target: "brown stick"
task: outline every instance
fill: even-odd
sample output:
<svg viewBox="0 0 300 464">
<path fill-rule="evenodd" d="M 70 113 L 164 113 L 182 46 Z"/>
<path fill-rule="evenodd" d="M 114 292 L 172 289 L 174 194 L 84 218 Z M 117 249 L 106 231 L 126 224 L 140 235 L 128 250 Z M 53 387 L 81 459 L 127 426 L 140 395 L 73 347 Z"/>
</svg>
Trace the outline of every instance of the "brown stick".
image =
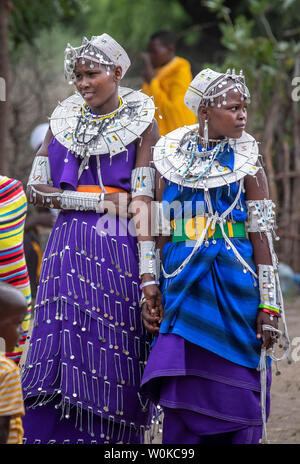
<svg viewBox="0 0 300 464">
<path fill-rule="evenodd" d="M 300 171 L 297 171 L 293 170 L 295 171 L 291 171 L 283 173 L 278 173 L 274 175 L 274 179 L 277 180 L 282 180 L 284 182 L 286 179 L 291 178 L 300 177 Z"/>
</svg>

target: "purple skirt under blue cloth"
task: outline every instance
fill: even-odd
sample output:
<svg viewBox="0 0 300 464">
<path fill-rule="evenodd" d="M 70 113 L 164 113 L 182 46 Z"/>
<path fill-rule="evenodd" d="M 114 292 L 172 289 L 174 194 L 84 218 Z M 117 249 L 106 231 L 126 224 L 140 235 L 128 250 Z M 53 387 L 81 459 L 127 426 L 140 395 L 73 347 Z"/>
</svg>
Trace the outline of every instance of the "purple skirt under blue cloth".
<svg viewBox="0 0 300 464">
<path fill-rule="evenodd" d="M 262 427 L 262 416 L 260 404 L 260 374 L 257 370 L 235 364 L 217 355 L 187 341 L 179 336 L 171 334 L 160 334 L 153 346 L 143 375 L 142 384 L 143 391 L 154 403 L 166 408 L 175 410 L 193 411 L 194 416 L 193 421 L 197 421 L 197 431 L 202 435 L 220 434 L 249 427 Z M 270 408 L 271 369 L 269 369 L 267 383 L 266 413 L 268 418 Z"/>
<path fill-rule="evenodd" d="M 215 434 L 203 435 L 203 425 L 207 425 L 198 414 L 192 411 L 182 410 L 176 410 L 168 408 L 164 408 L 164 415 L 163 444 L 172 444 L 176 443 L 185 444 L 215 444 L 219 445 L 230 444 L 258 444 L 262 434 L 262 426 L 251 426 L 236 430 L 232 424 L 228 422 L 228 432 L 218 433 L 218 421 L 215 419 Z"/>
</svg>

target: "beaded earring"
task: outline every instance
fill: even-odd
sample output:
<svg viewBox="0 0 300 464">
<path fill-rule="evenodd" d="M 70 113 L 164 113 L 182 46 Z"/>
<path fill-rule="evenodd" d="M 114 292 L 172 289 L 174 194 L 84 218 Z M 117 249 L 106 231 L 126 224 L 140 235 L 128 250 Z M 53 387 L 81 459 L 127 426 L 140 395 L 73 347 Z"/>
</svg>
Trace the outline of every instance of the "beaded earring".
<svg viewBox="0 0 300 464">
<path fill-rule="evenodd" d="M 205 148 L 207 149 L 209 141 L 208 134 L 208 120 L 206 119 L 204 123 L 203 139 Z"/>
</svg>

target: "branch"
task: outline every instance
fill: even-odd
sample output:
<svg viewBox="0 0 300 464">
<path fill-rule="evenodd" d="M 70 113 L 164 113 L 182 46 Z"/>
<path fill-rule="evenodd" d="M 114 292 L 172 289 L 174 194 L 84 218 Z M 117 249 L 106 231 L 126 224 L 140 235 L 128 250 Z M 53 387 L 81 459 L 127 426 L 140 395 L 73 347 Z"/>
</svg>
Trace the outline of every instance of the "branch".
<svg viewBox="0 0 300 464">
<path fill-rule="evenodd" d="M 279 173 L 273 176 L 277 180 L 285 180 L 287 178 L 291 178 L 300 177 L 300 171 L 296 170 L 292 171 L 290 171 L 286 173 Z"/>
<path fill-rule="evenodd" d="M 275 45 L 279 44 L 278 43 L 278 42 L 274 35 L 270 25 L 265 15 L 266 14 L 261 14 L 260 17 L 260 19 L 265 28 L 266 32 L 267 35 L 270 41 Z"/>
</svg>

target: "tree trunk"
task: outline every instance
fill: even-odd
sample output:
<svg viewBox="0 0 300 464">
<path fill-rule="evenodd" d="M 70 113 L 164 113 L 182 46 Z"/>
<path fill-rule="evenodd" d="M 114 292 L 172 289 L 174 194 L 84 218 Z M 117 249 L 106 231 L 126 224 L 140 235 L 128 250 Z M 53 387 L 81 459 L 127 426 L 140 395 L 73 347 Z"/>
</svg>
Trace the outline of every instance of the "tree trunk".
<svg viewBox="0 0 300 464">
<path fill-rule="evenodd" d="M 300 171 L 300 134 L 299 136 L 300 118 L 298 103 L 294 101 L 292 105 L 293 139 L 293 147 L 294 167 L 295 171 Z M 300 221 L 299 207 L 300 201 L 300 185 L 299 178 L 295 177 L 293 184 L 292 212 L 291 217 L 290 232 L 295 235 L 299 235 L 300 229 L 299 225 Z M 300 240 L 294 240 L 293 244 L 291 261 L 291 265 L 295 272 L 299 272 L 300 270 L 299 258 L 300 254 Z M 296 61 L 295 65 L 294 76 L 299 76 L 300 70 L 300 56 Z"/>
<path fill-rule="evenodd" d="M 0 0 L 0 83 L 1 87 L 0 92 L 0 174 L 4 175 L 8 174 L 9 161 L 7 156 L 8 152 L 8 132 L 9 128 L 8 121 L 8 72 L 9 68 L 8 45 L 8 27 L 9 5 L 8 0 Z"/>
<path fill-rule="evenodd" d="M 280 174 L 280 178 L 282 182 L 282 202 L 280 210 L 279 236 L 281 236 L 280 259 L 285 262 L 289 259 L 288 263 L 290 263 L 289 257 L 291 257 L 292 246 L 293 242 L 290 238 L 286 236 L 286 230 L 288 232 L 291 221 L 291 185 L 292 181 L 290 177 L 290 147 L 287 141 L 283 140 L 282 143 L 282 148 L 283 162 L 282 173 Z M 279 178 L 279 175 L 276 175 L 276 178 Z"/>
<path fill-rule="evenodd" d="M 279 93 L 275 89 L 275 91 L 266 120 L 262 143 L 262 154 L 266 169 L 267 176 L 269 185 L 270 197 L 276 205 L 278 202 L 277 186 L 275 180 L 275 175 L 273 163 L 273 152 L 274 132 L 278 116 L 280 109 L 281 101 L 281 97 Z"/>
</svg>

